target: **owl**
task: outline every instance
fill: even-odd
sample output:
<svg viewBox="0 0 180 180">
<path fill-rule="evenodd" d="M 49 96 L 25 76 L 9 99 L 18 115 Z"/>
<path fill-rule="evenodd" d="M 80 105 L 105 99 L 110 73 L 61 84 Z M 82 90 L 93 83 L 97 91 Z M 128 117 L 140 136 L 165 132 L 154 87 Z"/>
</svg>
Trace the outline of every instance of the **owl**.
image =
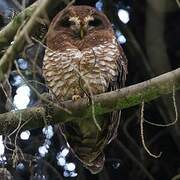
<svg viewBox="0 0 180 180">
<path fill-rule="evenodd" d="M 44 76 L 51 94 L 59 102 L 67 100 L 77 100 L 79 101 L 84 97 L 90 98 L 94 95 L 118 89 L 124 86 L 127 72 L 127 60 L 122 48 L 117 42 L 110 22 L 104 14 L 89 6 L 72 6 L 60 12 L 54 17 L 49 27 L 46 44 L 47 44 L 43 61 L 43 76 Z M 65 123 L 61 128 L 64 136 L 75 155 L 83 164 L 87 168 L 94 174 L 99 172 L 102 170 L 105 160 L 103 152 L 104 147 L 116 136 L 120 117 L 120 111 L 116 111 L 96 117 L 101 128 L 100 132 L 91 118 L 83 119 Z"/>
</svg>

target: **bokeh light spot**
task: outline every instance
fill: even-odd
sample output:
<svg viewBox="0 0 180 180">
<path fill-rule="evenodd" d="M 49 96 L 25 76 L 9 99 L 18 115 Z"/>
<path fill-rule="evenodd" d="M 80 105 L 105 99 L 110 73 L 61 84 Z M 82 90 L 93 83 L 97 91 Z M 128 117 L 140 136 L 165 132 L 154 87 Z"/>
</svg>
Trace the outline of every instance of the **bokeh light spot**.
<svg viewBox="0 0 180 180">
<path fill-rule="evenodd" d="M 25 130 L 27 131 L 23 131 L 20 135 L 20 138 L 23 140 L 28 140 L 30 136 L 30 131 L 29 130 Z"/>
<path fill-rule="evenodd" d="M 119 19 L 125 24 L 127 24 L 128 23 L 130 19 L 129 16 L 129 12 L 127 10 L 123 9 L 119 9 L 118 12 Z"/>
<path fill-rule="evenodd" d="M 74 163 L 66 163 L 66 166 L 65 164 L 64 169 L 70 171 L 74 171 L 76 166 L 75 165 Z"/>
</svg>

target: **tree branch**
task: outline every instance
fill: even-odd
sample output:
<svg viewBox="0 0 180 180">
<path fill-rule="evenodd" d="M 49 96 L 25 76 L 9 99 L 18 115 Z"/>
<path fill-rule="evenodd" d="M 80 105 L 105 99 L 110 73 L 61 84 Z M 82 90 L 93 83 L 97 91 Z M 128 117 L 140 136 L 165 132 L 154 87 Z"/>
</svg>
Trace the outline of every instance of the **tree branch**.
<svg viewBox="0 0 180 180">
<path fill-rule="evenodd" d="M 95 116 L 100 115 L 105 113 L 114 111 L 115 110 L 128 108 L 140 104 L 144 99 L 144 102 L 148 102 L 161 96 L 162 95 L 171 93 L 174 86 L 176 90 L 180 89 L 180 68 L 176 69 L 176 70 L 163 74 L 159 76 L 143 82 L 115 91 L 105 93 L 94 96 L 94 100 Z M 7 130 L 15 128 L 18 124 L 20 119 L 22 124 L 27 121 L 31 121 L 24 126 L 24 129 L 28 129 L 40 127 L 44 126 L 44 120 L 48 118 L 43 107 L 35 107 L 33 108 L 29 108 L 22 110 L 0 114 L 0 127 L 1 125 L 0 134 L 7 133 Z M 56 107 L 50 108 L 51 122 L 47 122 L 52 124 L 59 123 L 76 120 L 83 120 L 86 118 L 92 118 L 92 108 L 88 103 L 87 99 L 82 99 L 76 102 L 66 101 L 62 103 L 63 106 L 71 111 L 71 113 L 68 113 Z"/>
<path fill-rule="evenodd" d="M 12 19 L 13 20 L 0 31 L 0 49 L 4 48 L 4 47 L 9 45 L 12 42 L 15 35 L 19 27 L 20 27 L 24 20 L 30 17 L 38 5 L 38 3 L 36 2 L 32 4 L 32 5 L 25 9 Z"/>
<path fill-rule="evenodd" d="M 7 42 L 12 39 L 12 35 L 14 36 L 16 34 L 14 41 L 4 54 L 0 60 L 0 82 L 3 82 L 6 73 L 6 77 L 7 75 L 12 63 L 16 57 L 18 53 L 22 50 L 26 43 L 28 39 L 28 38 L 35 29 L 35 27 L 39 27 L 40 23 L 39 20 L 43 21 L 42 17 L 48 17 L 48 12 L 59 5 L 63 0 L 62 1 L 58 0 L 52 2 L 52 0 L 46 0 L 42 1 L 37 1 L 37 3 L 28 8 L 21 14 L 16 19 L 0 32 L 0 39 L 2 35 L 5 39 L 2 38 L 2 42 L 0 41 L 3 44 L 7 40 Z M 21 30 L 17 33 L 16 32 L 18 28 L 21 24 L 21 23 L 16 24 L 16 20 L 22 18 L 30 12 L 31 12 L 34 11 L 27 23 L 25 24 Z M 12 30 L 14 24 L 16 25 L 14 30 Z M 7 39 L 6 39 L 9 33 L 10 35 L 9 39 Z M 67 4 L 68 0 L 64 0 Z M 37 7 L 38 5 L 38 8 L 34 8 Z"/>
</svg>

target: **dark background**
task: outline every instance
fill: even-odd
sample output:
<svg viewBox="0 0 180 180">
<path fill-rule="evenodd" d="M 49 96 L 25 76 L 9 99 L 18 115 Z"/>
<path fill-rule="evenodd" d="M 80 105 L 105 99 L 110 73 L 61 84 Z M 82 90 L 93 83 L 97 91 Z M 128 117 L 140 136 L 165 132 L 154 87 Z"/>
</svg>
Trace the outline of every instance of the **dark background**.
<svg viewBox="0 0 180 180">
<path fill-rule="evenodd" d="M 123 111 L 118 133 L 118 138 L 105 148 L 106 158 L 105 167 L 101 173 L 96 175 L 92 175 L 70 154 L 67 158 L 76 163 L 76 171 L 78 175 L 73 178 L 69 177 L 67 178 L 63 177 L 63 173 L 64 169 L 58 166 L 56 162 L 56 154 L 62 147 L 65 143 L 55 128 L 55 133 L 51 141 L 51 146 L 48 155 L 44 158 L 37 159 L 38 146 L 41 145 L 45 138 L 42 133 L 42 129 L 31 130 L 31 137 L 26 141 L 19 139 L 18 143 L 27 157 L 25 159 L 32 160 L 35 155 L 36 159 L 31 165 L 27 162 L 23 161 L 24 165 L 24 169 L 13 168 L 11 158 L 8 158 L 8 162 L 5 166 L 11 173 L 15 179 L 52 179 L 70 179 L 89 180 L 93 179 L 102 180 L 117 180 L 121 179 L 126 180 L 146 180 L 150 179 L 159 180 L 170 180 L 176 175 L 180 173 L 180 124 L 178 121 L 175 125 L 168 127 L 157 127 L 144 123 L 144 134 L 146 143 L 151 152 L 155 154 L 162 152 L 162 156 L 156 159 L 148 155 L 142 146 L 140 135 L 140 105 Z M 113 0 L 91 1 L 77 0 L 76 4 L 84 4 L 92 6 L 97 6 L 97 2 L 102 3 L 102 9 L 112 23 L 115 31 L 119 31 L 126 37 L 126 43 L 122 44 L 124 50 L 128 60 L 128 78 L 125 86 L 134 84 L 151 78 L 179 67 L 180 61 L 180 9 L 175 1 L 165 0 L 140 0 L 136 1 L 130 0 Z M 175 115 L 172 97 L 172 94 L 157 99 L 151 102 L 145 104 L 145 111 L 144 116 L 147 121 L 163 124 L 167 124 L 175 120 Z M 2 27 L 10 21 L 14 13 L 19 11 L 18 7 L 10 0 L 0 0 L 0 26 Z M 130 15 L 130 21 L 126 24 L 120 21 L 118 14 L 118 9 L 124 9 L 128 11 Z M 32 65 L 30 62 L 25 74 L 27 79 L 33 79 L 37 81 L 43 82 L 43 78 L 38 73 L 33 77 L 31 70 Z M 0 108 L 1 112 L 5 111 L 4 104 L 6 98 L 0 89 L 0 100 L 1 104 Z M 30 106 L 36 105 L 37 97 L 32 92 Z M 176 102 L 179 111 L 180 97 L 180 93 L 176 91 Z M 37 62 L 41 68 L 43 52 L 43 47 Z M 10 79 L 11 85 L 16 74 L 13 68 Z M 27 59 L 32 56 L 34 48 L 31 48 Z M 45 91 L 45 88 L 38 86 L 39 92 Z M 12 85 L 13 93 L 14 96 L 17 87 Z M 27 6 L 33 2 L 26 0 Z M 11 152 L 7 150 L 7 158 Z M 57 173 L 61 173 L 61 177 L 57 175 Z"/>
</svg>

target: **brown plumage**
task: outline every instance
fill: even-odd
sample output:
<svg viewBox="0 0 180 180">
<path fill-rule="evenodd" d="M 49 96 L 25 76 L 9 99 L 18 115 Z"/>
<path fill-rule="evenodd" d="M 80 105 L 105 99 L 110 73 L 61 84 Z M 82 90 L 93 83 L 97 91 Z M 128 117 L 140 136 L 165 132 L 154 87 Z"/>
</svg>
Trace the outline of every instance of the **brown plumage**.
<svg viewBox="0 0 180 180">
<path fill-rule="evenodd" d="M 62 101 L 72 99 L 79 97 L 84 97 L 118 89 L 124 85 L 127 71 L 127 61 L 122 49 L 118 44 L 112 29 L 111 24 L 105 15 L 88 6 L 71 6 L 71 7 L 60 12 L 53 20 L 49 28 L 47 36 L 47 47 L 45 53 L 43 65 L 43 73 L 50 91 L 58 101 Z M 116 135 L 120 116 L 120 112 L 115 111 L 115 112 L 98 117 L 96 117 L 103 131 L 99 131 L 92 120 L 87 119 L 79 121 L 67 123 L 64 125 L 63 132 L 68 142 L 76 155 L 84 165 L 86 167 L 93 173 L 98 173 L 103 168 L 104 160 L 103 149 Z"/>
</svg>

